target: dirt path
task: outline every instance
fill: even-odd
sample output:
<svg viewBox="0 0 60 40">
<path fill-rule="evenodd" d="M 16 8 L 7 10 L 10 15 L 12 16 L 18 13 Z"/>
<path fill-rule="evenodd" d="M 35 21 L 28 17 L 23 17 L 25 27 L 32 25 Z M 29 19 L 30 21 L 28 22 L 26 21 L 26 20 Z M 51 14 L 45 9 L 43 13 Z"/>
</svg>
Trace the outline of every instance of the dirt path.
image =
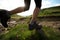
<svg viewBox="0 0 60 40">
<path fill-rule="evenodd" d="M 39 21 L 38 20 L 39 24 L 40 26 L 40 24 L 44 26 L 56 28 L 60 28 L 60 17 L 38 17 Z M 10 27 L 14 27 L 16 24 L 21 23 L 20 21 L 16 22 L 17 21 L 11 21 L 9 22 L 8 23 L 8 24 Z M 2 29 L 3 28 L 0 22 L 0 32 L 2 32 L 1 28 Z M 21 22 L 24 23 L 25 23 L 25 21 Z"/>
<path fill-rule="evenodd" d="M 53 17 L 55 16 L 51 17 L 41 17 L 37 18 L 39 19 L 39 25 L 42 24 L 40 25 L 51 27 L 57 28 L 60 27 L 60 16 L 58 17 Z"/>
</svg>

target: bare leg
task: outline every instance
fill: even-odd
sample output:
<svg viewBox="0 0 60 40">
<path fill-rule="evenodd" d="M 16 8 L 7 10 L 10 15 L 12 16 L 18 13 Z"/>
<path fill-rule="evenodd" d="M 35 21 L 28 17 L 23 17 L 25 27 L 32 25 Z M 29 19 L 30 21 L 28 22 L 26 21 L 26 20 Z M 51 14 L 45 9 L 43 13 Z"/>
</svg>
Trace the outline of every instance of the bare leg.
<svg viewBox="0 0 60 40">
<path fill-rule="evenodd" d="M 29 10 L 30 5 L 30 1 L 32 0 L 24 0 L 25 6 L 26 7 L 19 7 L 15 9 L 10 11 L 12 14 L 20 13 L 25 11 Z"/>
<path fill-rule="evenodd" d="M 31 22 L 36 21 L 36 20 L 41 8 L 41 0 L 35 0 L 35 2 L 36 6 L 32 16 Z"/>
<path fill-rule="evenodd" d="M 31 22 L 36 21 L 38 14 L 40 11 L 40 9 L 39 8 L 35 8 L 35 9 L 32 16 Z"/>
<path fill-rule="evenodd" d="M 29 30 L 32 30 L 36 28 L 37 29 L 41 29 L 42 26 L 40 26 L 36 23 L 38 14 L 40 10 L 41 6 L 41 0 L 34 0 L 36 5 L 35 9 L 33 13 L 32 18 L 29 25 Z"/>
</svg>

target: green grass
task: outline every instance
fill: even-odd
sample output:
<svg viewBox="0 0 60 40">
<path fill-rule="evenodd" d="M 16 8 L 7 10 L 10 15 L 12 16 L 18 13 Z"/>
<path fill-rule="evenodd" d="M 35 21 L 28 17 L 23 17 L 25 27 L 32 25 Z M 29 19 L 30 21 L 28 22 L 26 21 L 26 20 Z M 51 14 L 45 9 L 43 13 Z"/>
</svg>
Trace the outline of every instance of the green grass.
<svg viewBox="0 0 60 40">
<path fill-rule="evenodd" d="M 44 27 L 45 32 L 48 37 L 49 40 L 60 40 L 60 32 L 57 32 L 57 30 L 53 28 Z"/>
<path fill-rule="evenodd" d="M 20 39 L 22 39 L 20 40 L 25 39 L 23 38 L 30 36 L 28 35 L 32 35 L 31 34 L 30 30 L 29 32 L 26 25 L 24 24 L 25 25 L 21 24 L 17 24 L 16 27 L 15 27 L 10 30 L 9 31 L 6 35 L 5 33 L 1 40 L 11 40 L 16 39 L 17 35 L 19 38 Z"/>
<path fill-rule="evenodd" d="M 39 16 L 60 16 L 60 6 L 55 6 L 57 7 L 52 7 L 44 9 L 41 10 L 39 14 Z"/>
<path fill-rule="evenodd" d="M 42 27 L 43 33 L 40 33 L 34 30 L 32 31 L 28 30 L 28 25 L 26 24 L 17 24 L 16 27 L 15 27 L 10 30 L 9 31 L 7 34 L 0 35 L 1 39 L 0 37 L 0 40 L 34 40 L 32 39 L 37 40 L 41 40 L 39 39 L 44 40 L 46 37 L 46 39 L 51 40 L 60 40 L 60 33 L 59 35 L 60 32 L 57 32 L 56 29 L 51 28 L 47 27 L 43 27 L 43 29 Z"/>
<path fill-rule="evenodd" d="M 26 23 L 22 24 L 18 24 L 13 28 L 10 29 L 8 33 L 4 34 L 1 34 L 0 36 L 0 40 L 46 40 L 44 39 L 49 40 L 60 40 L 60 32 L 56 31 L 58 29 L 56 29 L 49 27 L 44 26 L 42 29 L 43 30 L 39 32 L 35 30 L 30 31 L 29 29 L 28 31 L 28 24 Z M 55 8 L 51 7 L 53 8 L 44 9 L 40 12 L 39 16 L 54 16 L 52 15 L 56 16 L 60 16 L 59 12 L 58 14 L 52 12 L 54 12 L 60 11 L 60 8 L 58 7 L 53 7 Z M 22 18 L 22 17 L 15 15 L 13 15 L 12 18 L 16 19 L 16 20 L 20 18 Z M 25 19 L 26 22 L 30 20 L 29 18 L 31 17 L 27 17 L 26 21 Z M 54 10 L 55 11 L 53 11 L 53 10 Z"/>
</svg>

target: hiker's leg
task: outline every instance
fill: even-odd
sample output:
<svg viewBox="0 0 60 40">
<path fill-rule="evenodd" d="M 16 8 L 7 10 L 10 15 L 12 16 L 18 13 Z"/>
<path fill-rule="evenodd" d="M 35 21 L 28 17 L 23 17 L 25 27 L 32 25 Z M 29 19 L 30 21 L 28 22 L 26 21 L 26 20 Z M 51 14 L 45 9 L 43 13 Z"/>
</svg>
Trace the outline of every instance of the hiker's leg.
<svg viewBox="0 0 60 40">
<path fill-rule="evenodd" d="M 32 18 L 29 25 L 29 30 L 37 29 L 41 29 L 42 27 L 43 26 L 39 26 L 36 22 L 39 11 L 40 13 L 41 5 L 41 1 L 43 0 L 34 0 L 36 5 L 36 6 L 33 13 Z"/>
<path fill-rule="evenodd" d="M 31 0 L 24 0 L 25 6 L 23 7 L 19 7 L 15 9 L 10 11 L 13 15 L 14 14 L 22 12 L 29 10 Z"/>
<path fill-rule="evenodd" d="M 36 20 L 41 8 L 41 4 L 42 0 L 34 0 L 36 5 L 36 6 L 33 13 L 32 17 L 31 22 L 36 21 Z"/>
</svg>

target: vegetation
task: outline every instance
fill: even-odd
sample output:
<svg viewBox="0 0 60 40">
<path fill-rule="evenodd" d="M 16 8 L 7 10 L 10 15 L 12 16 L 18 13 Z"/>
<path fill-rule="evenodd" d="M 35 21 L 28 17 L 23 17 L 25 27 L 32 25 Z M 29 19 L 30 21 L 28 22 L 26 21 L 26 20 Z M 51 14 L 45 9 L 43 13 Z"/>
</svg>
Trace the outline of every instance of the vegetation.
<svg viewBox="0 0 60 40">
<path fill-rule="evenodd" d="M 34 30 L 30 31 L 28 28 L 28 23 L 27 23 L 30 19 L 29 18 L 31 17 L 27 17 L 26 19 L 25 17 L 25 21 L 24 19 L 25 23 L 19 23 L 15 26 L 11 28 L 9 28 L 11 29 L 7 31 L 10 31 L 8 33 L 0 34 L 0 40 L 60 40 L 60 32 L 58 30 L 51 27 L 43 26 L 41 30 Z M 60 14 L 60 6 L 58 6 L 56 7 L 47 8 L 42 10 L 41 9 L 40 15 L 39 13 L 38 17 L 40 16 L 44 17 L 42 16 L 60 16 L 59 12 Z M 16 19 L 15 18 L 17 19 L 15 20 L 21 19 L 19 18 L 23 18 L 22 17 L 14 15 L 12 15 L 12 18 Z"/>
<path fill-rule="evenodd" d="M 53 7 L 44 9 L 43 8 L 39 14 L 39 18 L 41 16 L 60 16 L 60 6 L 55 6 L 57 7 Z"/>
<path fill-rule="evenodd" d="M 5 34 L 1 35 L 0 36 L 0 40 L 46 40 L 44 39 L 49 40 L 60 40 L 60 32 L 57 32 L 56 29 L 51 28 L 44 26 L 42 29 L 42 33 L 41 30 L 39 34 L 39 32 L 35 30 L 31 31 L 28 30 L 28 25 L 26 24 L 17 24 L 16 27 L 13 28 L 9 30 L 9 32 Z"/>
</svg>

